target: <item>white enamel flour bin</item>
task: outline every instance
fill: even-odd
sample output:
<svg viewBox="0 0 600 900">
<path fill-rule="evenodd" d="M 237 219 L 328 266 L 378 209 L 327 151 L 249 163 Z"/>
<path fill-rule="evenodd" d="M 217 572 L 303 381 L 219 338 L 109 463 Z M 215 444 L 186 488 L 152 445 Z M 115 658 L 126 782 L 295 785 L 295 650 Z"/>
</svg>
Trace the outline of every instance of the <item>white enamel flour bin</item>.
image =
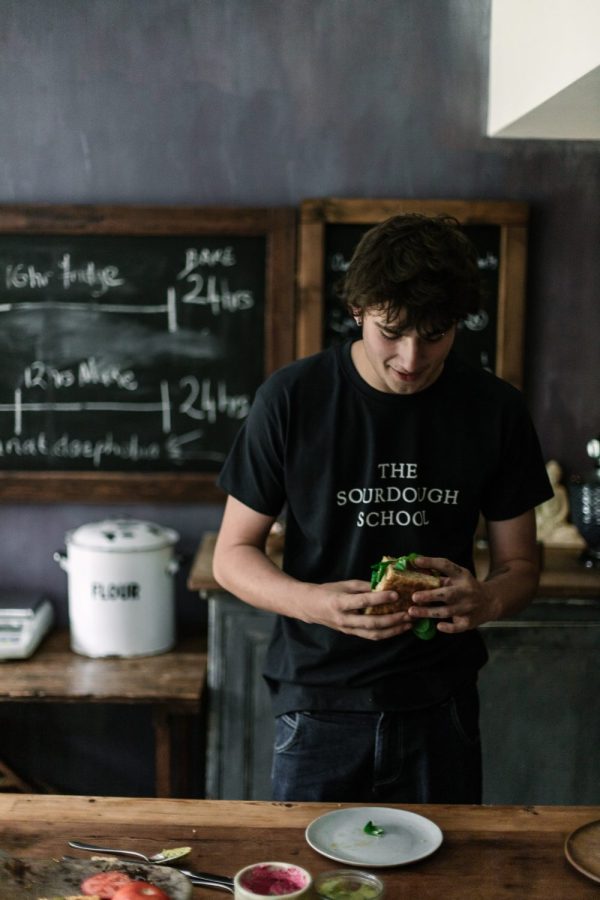
<svg viewBox="0 0 600 900">
<path fill-rule="evenodd" d="M 173 552 L 180 535 L 173 530 L 148 522 L 130 519 L 113 519 L 84 525 L 65 535 L 67 554 L 56 553 L 54 558 L 68 574 L 71 647 L 77 653 L 91 657 L 117 656 L 124 657 L 160 654 L 172 648 L 175 642 L 175 609 L 173 576 L 180 565 Z"/>
</svg>

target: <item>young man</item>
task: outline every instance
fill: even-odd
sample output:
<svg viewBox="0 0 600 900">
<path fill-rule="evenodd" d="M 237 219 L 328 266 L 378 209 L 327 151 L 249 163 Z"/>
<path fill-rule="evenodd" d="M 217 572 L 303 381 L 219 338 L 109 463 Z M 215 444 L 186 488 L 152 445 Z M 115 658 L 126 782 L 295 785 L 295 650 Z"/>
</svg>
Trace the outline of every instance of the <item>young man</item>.
<svg viewBox="0 0 600 900">
<path fill-rule="evenodd" d="M 214 574 L 219 583 L 244 601 L 278 614 L 264 673 L 271 692 L 276 723 L 273 781 L 273 799 L 366 802 L 481 802 L 481 771 L 476 674 L 488 657 L 476 626 L 517 612 L 533 597 L 538 581 L 534 508 L 551 494 L 537 438 L 519 391 L 490 374 L 463 364 L 451 354 L 457 323 L 479 309 L 478 269 L 474 250 L 453 219 L 409 215 L 395 217 L 371 229 L 358 244 L 345 280 L 345 301 L 362 328 L 362 338 L 292 363 L 269 378 L 261 388 L 220 475 L 220 484 L 229 495 L 214 557 Z M 441 589 L 414 592 L 409 612 L 364 616 L 365 607 L 396 600 L 395 591 L 370 592 L 370 569 L 384 555 L 397 556 L 419 552 L 418 565 L 437 569 L 443 576 Z M 473 539 L 481 512 L 487 522 L 491 562 L 489 576 L 482 583 L 473 575 Z M 282 572 L 264 554 L 270 527 L 285 507 L 286 539 Z M 420 640 L 411 629 L 420 618 L 432 618 L 437 626 L 433 640 Z"/>
</svg>

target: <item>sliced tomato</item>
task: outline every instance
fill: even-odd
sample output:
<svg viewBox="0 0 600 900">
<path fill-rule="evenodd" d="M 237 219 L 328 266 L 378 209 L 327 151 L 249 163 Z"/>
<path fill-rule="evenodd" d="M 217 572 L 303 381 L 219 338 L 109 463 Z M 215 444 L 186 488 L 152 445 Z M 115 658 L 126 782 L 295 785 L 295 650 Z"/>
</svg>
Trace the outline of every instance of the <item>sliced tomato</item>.
<svg viewBox="0 0 600 900">
<path fill-rule="evenodd" d="M 158 887 L 150 883 L 136 880 L 130 882 L 119 889 L 113 896 L 112 900 L 145 900 L 169 900 L 168 894 Z"/>
<path fill-rule="evenodd" d="M 133 880 L 125 873 L 114 871 L 109 871 L 96 874 L 87 878 L 82 882 L 81 887 L 83 894 L 88 895 L 95 895 L 101 898 L 101 900 L 112 900 L 117 891 Z"/>
</svg>

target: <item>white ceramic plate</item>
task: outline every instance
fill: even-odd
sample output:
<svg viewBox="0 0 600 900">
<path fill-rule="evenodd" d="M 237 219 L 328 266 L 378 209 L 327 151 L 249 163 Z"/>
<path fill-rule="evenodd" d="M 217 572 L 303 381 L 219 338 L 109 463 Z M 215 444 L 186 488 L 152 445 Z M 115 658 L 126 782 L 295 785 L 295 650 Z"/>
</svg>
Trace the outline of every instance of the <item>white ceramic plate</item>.
<svg viewBox="0 0 600 900">
<path fill-rule="evenodd" d="M 383 807 L 358 807 L 336 810 L 313 820 L 305 831 L 306 840 L 313 849 L 332 860 L 351 865 L 360 865 L 372 867 L 384 867 L 404 865 L 425 858 L 437 850 L 443 841 L 443 835 L 439 827 L 432 821 L 422 816 L 408 811 Z M 373 836 L 365 833 L 364 829 L 369 821 L 385 830 L 381 836 Z"/>
</svg>

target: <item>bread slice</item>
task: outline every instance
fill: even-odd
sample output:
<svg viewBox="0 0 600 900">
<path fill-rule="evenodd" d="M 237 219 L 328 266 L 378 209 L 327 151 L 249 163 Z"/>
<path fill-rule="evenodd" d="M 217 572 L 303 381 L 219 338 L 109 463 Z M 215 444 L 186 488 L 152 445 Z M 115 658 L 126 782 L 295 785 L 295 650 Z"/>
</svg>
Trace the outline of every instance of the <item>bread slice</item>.
<svg viewBox="0 0 600 900">
<path fill-rule="evenodd" d="M 441 587 L 441 576 L 430 569 L 420 569 L 412 568 L 409 561 L 405 570 L 394 569 L 394 565 L 398 558 L 394 557 L 382 556 L 382 562 L 389 562 L 387 569 L 373 590 L 376 591 L 393 590 L 398 593 L 398 601 L 366 607 L 363 613 L 367 615 L 380 615 L 389 614 L 400 611 L 406 611 L 412 604 L 412 594 L 417 591 L 434 589 Z"/>
</svg>

